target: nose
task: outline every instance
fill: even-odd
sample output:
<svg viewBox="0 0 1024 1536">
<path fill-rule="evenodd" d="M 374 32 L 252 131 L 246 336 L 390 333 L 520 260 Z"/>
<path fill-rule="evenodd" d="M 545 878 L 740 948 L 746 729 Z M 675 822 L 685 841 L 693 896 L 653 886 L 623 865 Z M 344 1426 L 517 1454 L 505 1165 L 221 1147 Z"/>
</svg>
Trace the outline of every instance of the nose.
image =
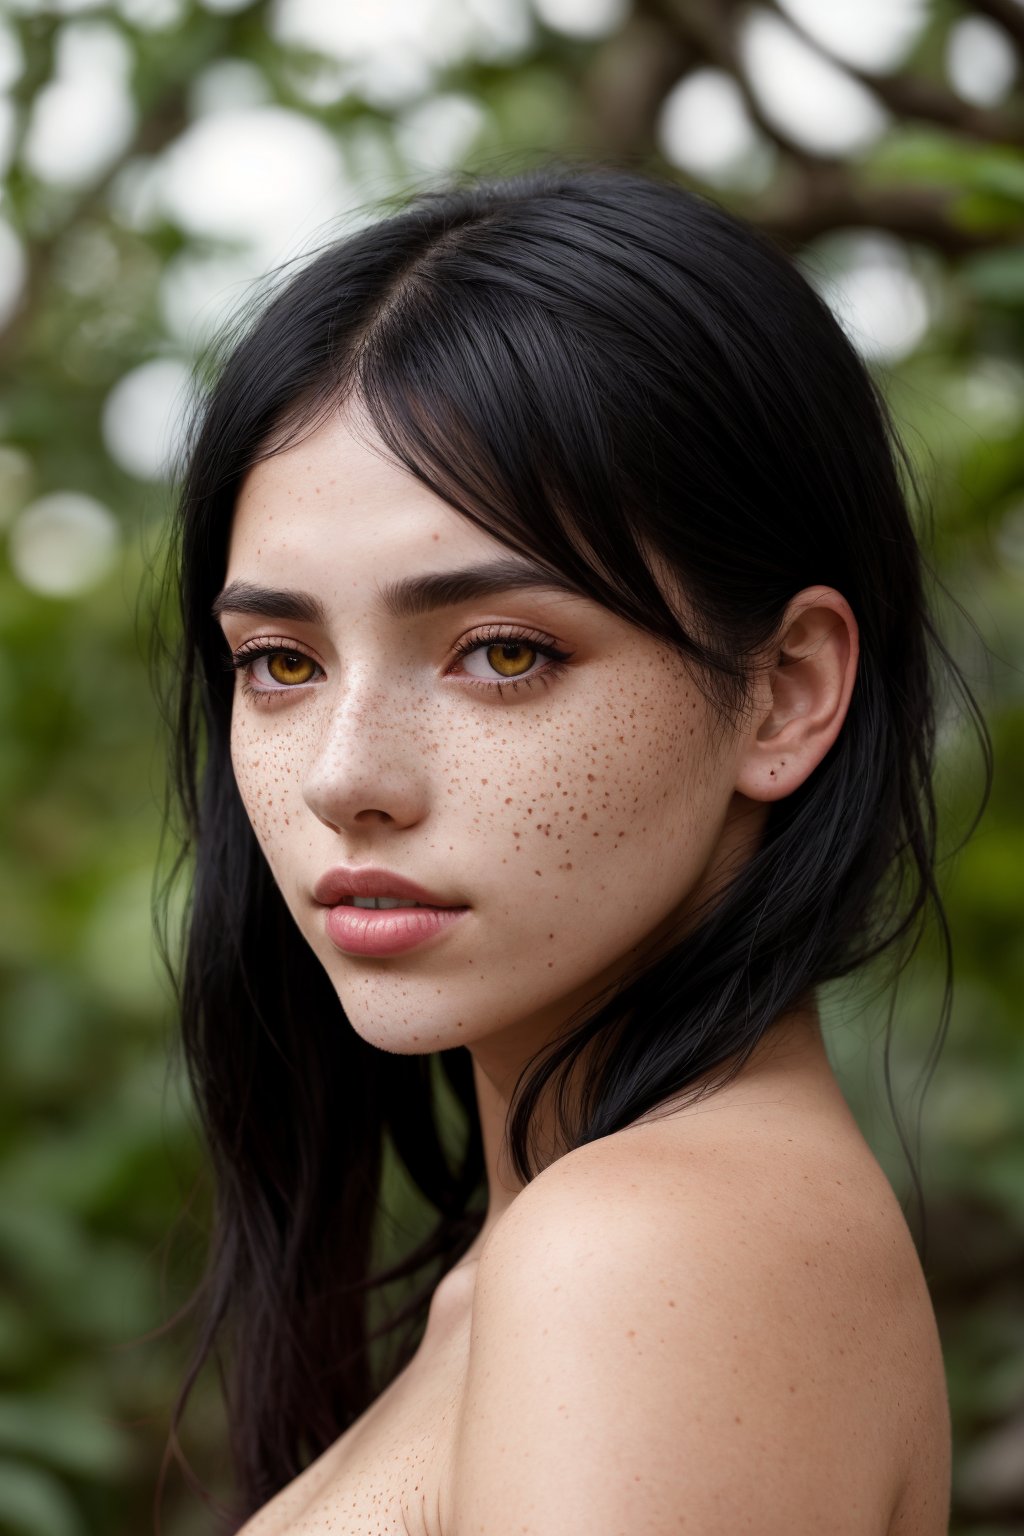
<svg viewBox="0 0 1024 1536">
<path fill-rule="evenodd" d="M 353 685 L 337 700 L 304 772 L 302 792 L 306 804 L 321 823 L 339 833 L 383 823 L 401 829 L 414 825 L 427 813 L 428 799 L 423 741 L 410 725 L 411 701 L 394 698 L 384 690 Z"/>
</svg>

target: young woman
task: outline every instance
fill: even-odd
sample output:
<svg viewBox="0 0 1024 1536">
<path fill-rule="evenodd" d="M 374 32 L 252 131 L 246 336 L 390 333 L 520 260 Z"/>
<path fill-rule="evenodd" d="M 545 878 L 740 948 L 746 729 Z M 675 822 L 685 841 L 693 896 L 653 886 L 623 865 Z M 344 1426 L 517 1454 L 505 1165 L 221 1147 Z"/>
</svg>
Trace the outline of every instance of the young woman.
<svg viewBox="0 0 1024 1536">
<path fill-rule="evenodd" d="M 829 1064 L 816 1005 L 817 989 L 916 931 L 935 890 L 931 770 L 935 641 L 888 421 L 867 373 L 826 308 L 790 263 L 755 232 L 690 192 L 622 169 L 551 167 L 424 194 L 315 256 L 263 305 L 202 402 L 185 464 L 175 566 L 183 616 L 175 768 L 195 869 L 179 976 L 184 1048 L 216 1175 L 217 1215 L 197 1361 L 222 1359 L 245 1536 L 494 1536 L 692 1532 L 941 1536 L 949 1520 L 950 1426 L 939 1340 L 920 1261 L 897 1199 L 859 1131 Z M 420 1191 L 432 1229 L 387 1271 L 376 1260 L 398 1170 Z M 412 1299 L 372 1326 L 383 1282 L 417 1279 Z"/>
</svg>

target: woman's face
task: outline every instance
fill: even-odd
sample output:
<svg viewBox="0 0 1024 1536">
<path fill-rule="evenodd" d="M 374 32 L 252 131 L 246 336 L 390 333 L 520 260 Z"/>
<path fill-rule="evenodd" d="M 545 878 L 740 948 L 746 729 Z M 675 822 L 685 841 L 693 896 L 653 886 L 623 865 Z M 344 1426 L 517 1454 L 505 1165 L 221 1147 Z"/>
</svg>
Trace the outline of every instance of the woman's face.
<svg viewBox="0 0 1024 1536">
<path fill-rule="evenodd" d="M 574 1008 L 622 971 L 646 944 L 681 924 L 695 901 L 756 833 L 758 807 L 733 792 L 739 737 L 727 729 L 712 733 L 709 709 L 676 653 L 595 603 L 549 586 L 515 586 L 475 596 L 421 591 L 419 603 L 396 600 L 402 583 L 497 562 L 526 564 L 367 444 L 378 441 L 366 417 L 345 411 L 300 444 L 255 466 L 242 486 L 232 527 L 226 581 L 315 600 L 321 615 L 283 618 L 278 600 L 259 597 L 256 612 L 228 606 L 218 614 L 228 645 L 249 652 L 250 674 L 237 673 L 230 748 L 239 792 L 271 871 L 300 930 L 326 969 L 353 1028 L 382 1050 L 411 1054 L 470 1045 L 493 1072 L 516 1070 Z M 467 908 L 408 949 L 388 941 L 435 919 L 335 914 L 313 896 L 318 880 L 337 866 L 381 869 L 419 883 L 441 904 Z M 361 926 L 383 933 L 384 952 L 367 953 L 349 935 Z"/>
</svg>

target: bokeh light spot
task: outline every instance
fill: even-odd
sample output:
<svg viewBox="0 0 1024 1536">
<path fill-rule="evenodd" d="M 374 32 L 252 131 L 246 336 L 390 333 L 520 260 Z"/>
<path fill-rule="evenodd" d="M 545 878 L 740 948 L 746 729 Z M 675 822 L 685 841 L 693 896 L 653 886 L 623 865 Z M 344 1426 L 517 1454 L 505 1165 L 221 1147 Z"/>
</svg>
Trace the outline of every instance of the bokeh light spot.
<svg viewBox="0 0 1024 1536">
<path fill-rule="evenodd" d="M 660 149 L 672 164 L 714 184 L 757 190 L 770 178 L 775 156 L 753 124 L 738 85 L 732 75 L 718 69 L 701 68 L 688 73 L 669 92 L 662 105 L 657 130 Z"/>
<path fill-rule="evenodd" d="M 821 55 L 779 17 L 754 9 L 748 16 L 740 37 L 741 54 L 750 83 L 766 117 L 802 147 L 823 155 L 845 155 L 867 147 L 880 136 L 888 124 L 888 115 L 869 91 L 838 66 Z"/>
<path fill-rule="evenodd" d="M 801 263 L 810 281 L 828 304 L 858 351 L 869 361 L 892 362 L 911 354 L 923 338 L 929 325 L 930 309 L 924 285 L 914 270 L 905 245 L 887 233 L 873 232 L 842 234 L 819 241 Z"/>
<path fill-rule="evenodd" d="M 8 543 L 9 557 L 16 576 L 28 589 L 46 596 L 64 597 L 77 595 L 97 585 L 108 573 L 117 558 L 120 542 L 120 531 L 115 517 L 106 506 L 90 496 L 74 491 L 58 491 L 42 497 L 25 508 L 11 526 Z"/>
<path fill-rule="evenodd" d="M 997 105 L 1008 94 L 1017 76 L 1017 64 L 1012 44 L 1004 31 L 989 19 L 979 16 L 969 16 L 952 25 L 947 39 L 946 68 L 953 88 L 965 100 L 977 106 Z"/>
<path fill-rule="evenodd" d="M 184 363 L 176 359 L 162 358 L 144 363 L 122 377 L 107 396 L 102 413 L 102 430 L 105 446 L 112 459 L 128 473 L 142 480 L 155 481 L 166 478 L 180 443 L 181 422 L 191 373 Z"/>
</svg>

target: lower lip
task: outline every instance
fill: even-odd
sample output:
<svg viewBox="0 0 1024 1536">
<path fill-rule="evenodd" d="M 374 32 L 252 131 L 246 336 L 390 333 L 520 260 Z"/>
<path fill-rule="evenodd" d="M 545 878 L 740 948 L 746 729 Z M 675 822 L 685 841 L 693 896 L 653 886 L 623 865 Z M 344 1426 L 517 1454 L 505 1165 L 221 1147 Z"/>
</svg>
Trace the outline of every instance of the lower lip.
<svg viewBox="0 0 1024 1536">
<path fill-rule="evenodd" d="M 339 904 L 327 910 L 326 926 L 328 935 L 337 948 L 348 954 L 386 956 L 405 952 L 450 929 L 470 909 L 465 907 L 433 909 L 429 908 L 405 908 L 375 909 Z"/>
</svg>

